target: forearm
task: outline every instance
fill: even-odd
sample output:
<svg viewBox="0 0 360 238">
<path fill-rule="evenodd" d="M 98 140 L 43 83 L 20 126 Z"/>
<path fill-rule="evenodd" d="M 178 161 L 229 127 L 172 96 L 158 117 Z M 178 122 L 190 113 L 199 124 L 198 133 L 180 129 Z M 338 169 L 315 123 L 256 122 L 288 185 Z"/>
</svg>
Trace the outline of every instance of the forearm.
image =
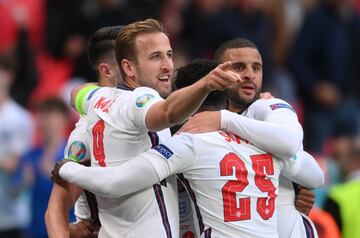
<svg viewBox="0 0 360 238">
<path fill-rule="evenodd" d="M 307 188 L 312 189 L 318 188 L 324 184 L 324 175 L 320 167 L 316 161 L 311 155 L 304 151 L 299 151 L 297 154 L 295 164 L 290 168 L 282 172 L 282 174 L 290 179 L 295 182 Z"/>
<path fill-rule="evenodd" d="M 153 110 L 153 116 L 159 119 L 152 120 L 151 118 L 147 118 L 146 122 L 149 130 L 161 130 L 173 126 L 173 125 L 183 123 L 187 118 L 195 113 L 198 109 L 209 93 L 210 89 L 206 86 L 202 80 L 188 87 L 183 88 L 176 91 L 169 95 L 167 99 L 161 102 L 160 102 L 148 111 Z M 148 113 L 150 116 L 152 115 Z"/>
<path fill-rule="evenodd" d="M 294 156 L 301 147 L 303 136 L 301 125 L 296 120 L 292 123 L 284 122 L 285 123 L 277 122 L 278 123 L 273 122 L 261 121 L 249 118 L 225 110 L 221 110 L 221 128 L 232 133 L 236 134 L 250 142 L 261 149 L 281 158 L 290 158 Z"/>
<path fill-rule="evenodd" d="M 69 213 L 75 202 L 75 201 L 79 196 L 81 192 L 81 189 L 75 186 L 68 184 L 61 186 L 54 184 L 50 197 L 47 210 L 45 216 L 45 221 L 48 234 L 49 238 L 69 237 Z"/>
<path fill-rule="evenodd" d="M 72 162 L 64 164 L 59 173 L 62 178 L 100 196 L 111 197 L 120 197 L 145 188 L 151 186 L 160 181 L 160 180 L 154 168 L 143 156 L 139 158 L 134 158 L 121 166 L 104 168 L 100 167 L 86 167 Z"/>
</svg>

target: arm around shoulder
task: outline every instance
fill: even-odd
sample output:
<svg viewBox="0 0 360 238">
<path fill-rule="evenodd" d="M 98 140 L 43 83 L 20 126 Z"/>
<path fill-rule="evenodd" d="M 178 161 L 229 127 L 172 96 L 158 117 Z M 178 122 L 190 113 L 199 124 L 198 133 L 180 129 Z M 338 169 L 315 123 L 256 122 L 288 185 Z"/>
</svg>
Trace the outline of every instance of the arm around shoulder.
<svg viewBox="0 0 360 238">
<path fill-rule="evenodd" d="M 274 116 L 270 116 L 262 118 L 250 118 L 247 116 L 240 115 L 226 110 L 221 110 L 221 128 L 238 135 L 243 138 L 249 141 L 261 149 L 281 158 L 290 158 L 294 156 L 301 147 L 302 144 L 303 134 L 302 128 L 300 124 L 297 120 L 296 114 L 289 117 L 284 116 L 284 114 Z"/>
<path fill-rule="evenodd" d="M 155 103 L 149 110 L 146 116 L 146 124 L 148 129 L 158 131 L 170 127 L 174 125 L 183 123 L 187 118 L 195 113 L 211 90 L 208 88 L 204 82 L 201 80 L 192 85 L 178 90 L 169 95 L 165 100 Z"/>
</svg>

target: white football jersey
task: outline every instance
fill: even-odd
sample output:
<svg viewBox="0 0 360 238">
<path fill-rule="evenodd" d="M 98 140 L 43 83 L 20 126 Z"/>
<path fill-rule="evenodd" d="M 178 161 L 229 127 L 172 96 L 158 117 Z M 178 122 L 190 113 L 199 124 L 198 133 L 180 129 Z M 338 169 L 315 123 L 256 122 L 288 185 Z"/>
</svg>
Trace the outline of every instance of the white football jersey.
<svg viewBox="0 0 360 238">
<path fill-rule="evenodd" d="M 168 168 L 164 167 L 161 160 L 149 160 L 158 174 L 160 178 L 172 171 L 181 171 L 188 182 L 189 187 L 187 189 L 192 191 L 200 212 L 200 234 L 205 237 L 218 237 L 267 237 L 271 238 L 278 237 L 277 228 L 277 221 L 276 200 L 279 174 L 282 167 L 290 167 L 294 160 L 281 160 L 275 159 L 269 154 L 255 147 L 248 142 L 233 134 L 222 132 L 214 132 L 195 135 L 182 134 L 164 144 L 154 148 L 167 159 Z"/>
<path fill-rule="evenodd" d="M 292 181 L 283 176 L 280 176 L 278 204 L 278 209 L 279 213 L 278 222 L 279 238 L 305 238 L 307 237 L 302 215 L 295 209 L 295 194 Z M 297 123 L 297 117 L 295 112 L 289 104 L 283 100 L 274 98 L 275 99 L 259 99 L 240 115 L 261 121 L 270 121 L 274 118 L 281 118 L 289 123 Z M 273 140 L 269 137 L 267 146 L 274 148 L 277 141 Z M 259 147 L 264 149 L 256 140 L 250 140 Z M 315 237 L 317 237 L 316 231 L 314 231 Z M 295 138 L 286 138 L 290 140 Z M 277 133 L 277 130 L 272 133 Z M 286 213 L 286 216 L 282 215 Z"/>
<path fill-rule="evenodd" d="M 148 110 L 154 103 L 163 100 L 155 90 L 141 86 L 133 91 L 124 89 L 106 88 L 100 88 L 90 91 L 82 105 L 87 113 L 87 132 L 90 139 L 90 145 L 92 167 L 102 167 L 119 165 L 131 158 L 159 143 L 158 134 L 148 131 L 145 122 L 145 117 Z M 98 237 L 178 237 L 179 229 L 179 220 L 175 178 L 170 178 L 161 183 L 132 194 L 115 199 L 97 196 L 100 220 L 102 224 Z M 170 133 L 167 129 L 166 135 L 170 137 Z"/>
<path fill-rule="evenodd" d="M 67 144 L 64 151 L 64 158 L 68 158 L 71 153 L 71 146 L 74 142 L 78 141 L 82 143 L 83 143 L 86 148 L 89 148 L 88 143 L 88 139 L 86 130 L 87 126 L 87 120 L 85 116 L 80 116 L 79 120 L 78 121 L 75 125 L 75 127 L 68 138 Z M 86 158 L 90 158 L 90 153 L 87 149 L 86 152 Z"/>
<path fill-rule="evenodd" d="M 83 146 L 82 159 L 90 158 L 90 154 L 88 138 L 87 131 L 86 132 L 87 124 L 87 119 L 85 116 L 81 116 L 75 126 L 68 139 L 68 141 L 64 151 L 64 158 L 68 158 L 75 154 L 79 152 L 79 148 L 76 148 L 81 142 Z M 90 209 L 88 205 L 85 193 L 82 193 L 78 200 L 76 202 L 74 208 L 74 213 L 77 221 L 87 219 L 91 219 Z"/>
</svg>

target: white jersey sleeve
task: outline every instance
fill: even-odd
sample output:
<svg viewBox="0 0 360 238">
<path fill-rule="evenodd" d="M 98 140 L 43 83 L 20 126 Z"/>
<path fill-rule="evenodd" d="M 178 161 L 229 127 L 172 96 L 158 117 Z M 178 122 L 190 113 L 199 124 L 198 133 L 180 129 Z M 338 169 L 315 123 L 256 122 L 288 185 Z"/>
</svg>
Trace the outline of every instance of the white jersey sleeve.
<svg viewBox="0 0 360 238">
<path fill-rule="evenodd" d="M 181 133 L 180 135 L 176 135 L 171 138 L 163 144 L 161 144 L 153 148 L 153 150 L 157 151 L 162 157 L 157 156 L 153 158 L 149 157 L 149 161 L 153 166 L 157 173 L 159 177 L 163 179 L 171 175 L 184 172 L 187 168 L 191 167 L 196 161 L 196 153 L 194 148 L 196 148 L 195 141 L 196 135 L 192 135 L 187 133 Z"/>
<path fill-rule="evenodd" d="M 284 101 L 279 99 L 260 99 L 255 102 L 241 115 L 224 110 L 221 111 L 221 128 L 237 135 L 247 140 L 259 148 L 281 158 L 291 158 L 300 150 L 303 137 L 303 133 L 302 128 L 292 107 Z"/>
<path fill-rule="evenodd" d="M 139 87 L 134 90 L 131 99 L 126 102 L 120 102 L 123 103 L 128 103 L 128 110 L 127 112 L 129 117 L 133 122 L 135 124 L 136 128 L 140 128 L 146 130 L 147 130 L 147 127 L 145 121 L 147 112 L 156 102 L 164 100 L 159 94 L 158 92 L 150 88 L 146 87 Z"/>
<path fill-rule="evenodd" d="M 90 152 L 87 133 L 86 128 L 87 124 L 87 120 L 85 116 L 81 116 L 79 120 L 76 124 L 74 129 L 71 133 L 68 139 L 67 144 L 64 151 L 64 158 L 70 158 L 77 160 L 81 160 L 86 158 L 90 158 Z"/>
<path fill-rule="evenodd" d="M 87 111 L 91 118 L 93 114 L 107 122 L 116 128 L 121 128 L 128 131 L 148 131 L 145 121 L 146 115 L 150 107 L 157 102 L 163 100 L 159 94 L 153 89 L 145 87 L 140 87 L 132 91 L 113 88 L 99 88 L 92 97 L 88 96 L 90 103 L 83 103 L 84 107 L 88 105 Z"/>
<path fill-rule="evenodd" d="M 119 197 L 148 187 L 162 180 L 170 175 L 181 172 L 192 165 L 195 160 L 195 154 L 193 148 L 193 141 L 191 136 L 183 134 L 170 138 L 165 144 L 161 144 L 149 150 L 121 165 L 116 167 L 87 167 L 74 163 L 67 163 L 60 169 L 59 173 L 62 178 L 98 195 L 109 197 Z M 96 180 L 92 179 L 96 176 Z"/>
<path fill-rule="evenodd" d="M 324 184 L 324 175 L 320 167 L 314 158 L 308 153 L 302 150 L 301 149 L 294 157 L 289 160 L 283 160 L 284 166 L 281 171 L 281 174 L 285 176 L 295 182 L 305 187 L 312 189 L 318 188 Z"/>
</svg>

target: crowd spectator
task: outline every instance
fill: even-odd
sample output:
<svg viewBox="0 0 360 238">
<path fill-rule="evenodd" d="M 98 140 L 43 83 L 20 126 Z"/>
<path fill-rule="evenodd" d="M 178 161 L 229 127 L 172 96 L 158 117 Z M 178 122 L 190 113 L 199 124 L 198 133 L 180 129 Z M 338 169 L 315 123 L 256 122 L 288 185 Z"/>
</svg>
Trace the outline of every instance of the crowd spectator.
<svg viewBox="0 0 360 238">
<path fill-rule="evenodd" d="M 13 191 L 12 184 L 12 179 L 15 174 L 18 167 L 21 156 L 29 149 L 32 143 L 33 122 L 30 114 L 10 97 L 10 87 L 14 79 L 15 73 L 15 64 L 13 57 L 1 55 L 0 58 L 0 237 L 5 238 L 21 238 L 23 234 L 23 229 L 27 226 L 26 221 L 20 208 L 22 202 L 18 194 Z"/>
<path fill-rule="evenodd" d="M 27 173 L 26 177 L 23 178 L 23 183 L 28 186 L 31 194 L 31 205 L 30 203 L 32 217 L 28 232 L 29 238 L 46 238 L 47 234 L 44 217 L 53 184 L 50 178 L 51 171 L 57 161 L 63 159 L 65 147 L 67 140 L 69 108 L 61 99 L 53 98 L 48 98 L 41 102 L 36 109 L 36 115 L 38 119 L 38 125 L 40 136 L 40 143 L 29 151 L 22 159 L 23 168 Z M 72 221 L 74 221 L 73 214 L 72 216 Z"/>
</svg>

